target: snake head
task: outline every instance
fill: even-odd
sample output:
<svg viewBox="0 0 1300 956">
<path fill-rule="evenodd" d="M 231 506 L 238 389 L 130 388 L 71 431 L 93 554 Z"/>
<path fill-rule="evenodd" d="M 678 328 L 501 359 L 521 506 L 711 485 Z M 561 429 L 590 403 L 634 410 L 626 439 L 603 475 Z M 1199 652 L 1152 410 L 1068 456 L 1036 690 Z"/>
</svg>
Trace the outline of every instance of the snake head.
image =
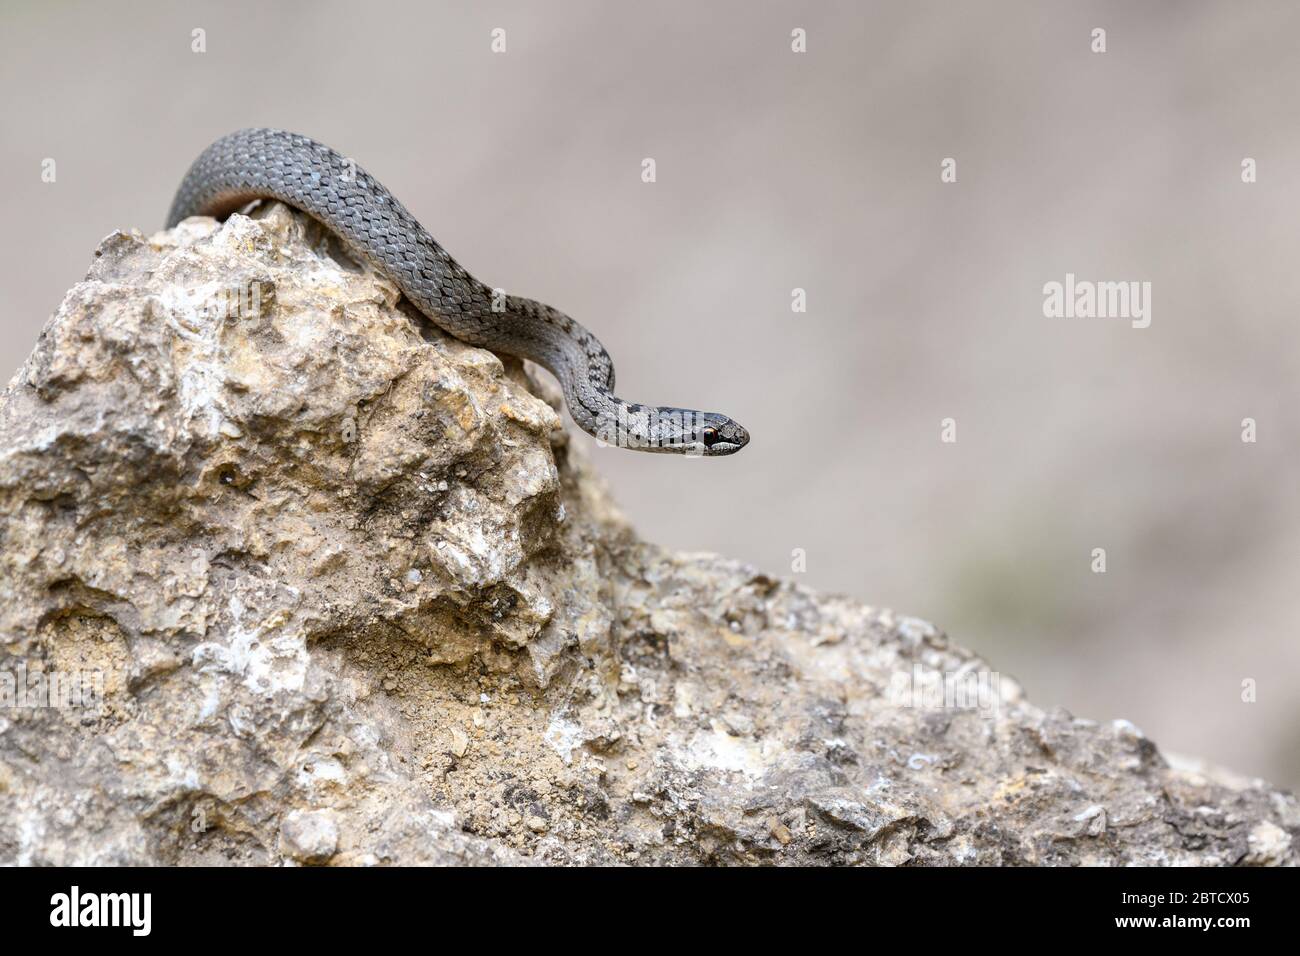
<svg viewBox="0 0 1300 956">
<path fill-rule="evenodd" d="M 617 412 L 600 417 L 596 426 L 587 430 L 602 443 L 646 452 L 678 454 L 693 457 L 714 457 L 734 454 L 749 442 L 747 430 L 725 415 L 682 408 L 630 405 L 615 399 Z"/>
<path fill-rule="evenodd" d="M 749 442 L 749 434 L 743 426 L 726 416 L 715 413 L 704 413 L 692 439 L 695 453 L 701 453 L 705 456 L 721 456 L 733 454 L 743 448 Z"/>
<path fill-rule="evenodd" d="M 693 457 L 713 457 L 733 454 L 749 443 L 748 431 L 726 415 L 688 409 L 658 408 L 650 431 L 655 440 L 644 450 L 681 454 Z"/>
</svg>

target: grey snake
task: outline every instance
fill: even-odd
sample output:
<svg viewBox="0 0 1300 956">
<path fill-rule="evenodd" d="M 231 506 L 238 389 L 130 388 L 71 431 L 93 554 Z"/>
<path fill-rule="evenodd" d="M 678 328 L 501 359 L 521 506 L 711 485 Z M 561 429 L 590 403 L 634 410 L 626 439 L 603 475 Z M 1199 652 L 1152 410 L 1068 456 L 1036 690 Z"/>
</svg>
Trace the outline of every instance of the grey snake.
<svg viewBox="0 0 1300 956">
<path fill-rule="evenodd" d="M 206 148 L 189 169 L 177 192 L 168 219 L 168 228 L 191 216 L 224 217 L 259 199 L 275 199 L 314 217 L 397 285 L 403 295 L 439 328 L 466 343 L 534 361 L 556 376 L 571 416 L 579 427 L 605 443 L 645 451 L 719 456 L 738 452 L 750 439 L 745 429 L 723 414 L 681 408 L 628 403 L 614 395 L 614 365 L 606 350 L 593 334 L 564 313 L 536 301 L 502 293 L 477 280 L 459 265 L 382 184 L 341 154 L 305 136 L 274 129 L 245 129 L 222 137 Z"/>
</svg>

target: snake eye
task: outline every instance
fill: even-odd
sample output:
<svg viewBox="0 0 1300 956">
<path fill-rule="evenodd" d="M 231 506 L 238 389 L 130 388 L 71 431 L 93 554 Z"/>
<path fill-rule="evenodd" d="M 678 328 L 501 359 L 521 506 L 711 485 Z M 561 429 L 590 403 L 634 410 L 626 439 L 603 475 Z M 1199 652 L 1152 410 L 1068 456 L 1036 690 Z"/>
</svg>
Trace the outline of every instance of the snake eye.
<svg viewBox="0 0 1300 956">
<path fill-rule="evenodd" d="M 710 447 L 716 443 L 719 439 L 718 430 L 712 427 L 707 427 L 702 430 L 701 435 L 703 441 L 706 447 Z"/>
</svg>

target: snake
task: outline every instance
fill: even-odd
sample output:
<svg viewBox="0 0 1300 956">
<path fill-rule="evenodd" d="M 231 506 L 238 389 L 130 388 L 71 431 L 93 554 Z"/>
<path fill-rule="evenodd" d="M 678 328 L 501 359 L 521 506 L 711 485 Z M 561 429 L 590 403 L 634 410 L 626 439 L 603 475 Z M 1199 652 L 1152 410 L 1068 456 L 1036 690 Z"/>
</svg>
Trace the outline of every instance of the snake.
<svg viewBox="0 0 1300 956">
<path fill-rule="evenodd" d="M 382 184 L 347 157 L 308 137 L 278 129 L 252 128 L 228 134 L 211 143 L 192 164 L 177 190 L 167 221 L 168 229 L 193 216 L 208 216 L 221 220 L 257 201 L 278 201 L 311 216 L 338 237 L 345 247 L 394 283 L 409 302 L 439 329 L 468 344 L 535 362 L 556 377 L 574 423 L 601 443 L 631 450 L 713 457 L 734 454 L 749 442 L 749 432 L 725 414 L 685 408 L 630 403 L 614 395 L 615 367 L 603 344 L 588 330 L 566 314 L 547 305 L 487 286 L 465 270 Z"/>
</svg>

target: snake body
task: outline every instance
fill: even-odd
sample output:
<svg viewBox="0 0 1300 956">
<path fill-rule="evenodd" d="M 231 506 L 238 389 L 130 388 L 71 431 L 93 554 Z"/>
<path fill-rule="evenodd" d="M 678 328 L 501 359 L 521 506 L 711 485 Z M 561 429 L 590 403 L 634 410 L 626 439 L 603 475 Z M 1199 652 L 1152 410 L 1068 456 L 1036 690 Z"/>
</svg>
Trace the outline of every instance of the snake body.
<svg viewBox="0 0 1300 956">
<path fill-rule="evenodd" d="M 447 333 L 469 344 L 532 360 L 550 371 L 560 384 L 575 424 L 604 442 L 637 450 L 717 456 L 735 453 L 749 441 L 745 429 L 725 415 L 682 408 L 628 403 L 614 395 L 614 366 L 605 348 L 592 333 L 567 315 L 547 305 L 489 288 L 460 266 L 382 184 L 341 154 L 307 137 L 275 129 L 246 129 L 224 136 L 207 147 L 189 169 L 177 192 L 167 221 L 170 228 L 189 216 L 206 215 L 222 218 L 259 199 L 276 199 L 316 218 L 393 282 L 416 308 Z"/>
</svg>

